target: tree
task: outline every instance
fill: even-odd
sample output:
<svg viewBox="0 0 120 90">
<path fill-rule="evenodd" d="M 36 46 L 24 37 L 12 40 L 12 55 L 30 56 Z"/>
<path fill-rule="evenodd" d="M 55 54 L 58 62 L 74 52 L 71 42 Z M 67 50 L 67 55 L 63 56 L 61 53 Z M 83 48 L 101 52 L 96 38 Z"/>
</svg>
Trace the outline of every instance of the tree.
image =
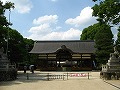
<svg viewBox="0 0 120 90">
<path fill-rule="evenodd" d="M 95 4 L 93 8 L 92 6 L 93 12 L 93 16 L 98 17 L 97 20 L 102 23 L 106 23 L 110 25 L 114 25 L 112 26 L 117 25 L 118 27 L 118 36 L 117 34 L 118 38 L 115 44 L 117 45 L 120 44 L 120 25 L 119 27 L 120 23 L 120 0 L 100 0 L 98 1 L 100 1 L 100 3 L 99 4 Z M 95 0 L 93 0 L 94 2 L 97 1 L 99 0 Z"/>
<path fill-rule="evenodd" d="M 110 26 L 113 25 L 111 26 L 117 25 L 119 28 L 118 29 L 119 33 L 118 31 L 118 38 L 116 42 L 116 44 L 120 44 L 120 38 L 119 40 L 120 36 L 120 26 L 119 26 L 120 20 L 120 0 L 91 0 L 95 2 L 98 1 L 99 1 L 99 3 L 94 5 L 92 8 L 93 10 L 93 16 L 97 17 L 97 19 L 101 25 L 102 27 L 104 23 L 105 24 L 109 26 L 109 29 L 108 27 L 104 28 L 106 27 L 102 28 L 104 27 L 100 28 L 100 29 L 98 33 L 97 35 L 96 33 L 96 41 L 95 41 L 97 45 L 96 44 L 97 49 L 96 53 L 98 57 L 97 58 L 98 62 L 100 63 L 100 58 L 101 60 L 103 59 L 103 62 L 101 64 L 104 63 L 105 63 L 106 59 L 108 59 L 109 55 L 109 53 L 108 55 L 109 51 L 113 52 L 111 51 L 113 50 L 109 50 L 103 49 L 102 51 L 102 46 L 105 44 L 102 42 L 106 41 L 107 43 L 107 41 L 103 39 L 102 41 L 101 39 L 103 30 L 106 30 L 104 31 L 108 30 L 109 34 L 107 35 L 107 33 L 104 35 L 103 33 L 103 37 L 109 38 L 108 42 L 109 42 L 110 47 L 105 46 L 107 47 L 104 48 L 108 48 L 112 47 L 112 43 L 111 45 L 112 41 L 111 41 L 112 39 L 112 34 L 110 34 L 111 30 L 110 32 Z M 102 53 L 107 55 L 105 56 L 107 57 L 103 58 L 101 57 L 103 57 L 102 54 Z M 111 38 L 109 37 L 106 36 L 110 36 L 111 36 Z"/>
<path fill-rule="evenodd" d="M 9 9 L 14 8 L 14 4 L 10 2 L 6 2 L 3 6 L 3 2 L 0 1 L 0 48 L 3 47 L 4 47 L 5 50 L 6 48 L 6 46 L 7 34 L 8 29 L 7 31 L 8 28 L 8 25 L 11 25 L 10 22 L 8 22 L 5 16 L 5 12 L 7 9 L 11 10 Z"/>
<path fill-rule="evenodd" d="M 117 49 L 120 54 L 120 27 L 119 25 L 118 32 L 117 37 L 118 37 L 115 43 L 116 43 Z"/>
<path fill-rule="evenodd" d="M 6 43 L 7 35 L 6 37 L 7 33 L 7 30 L 6 29 L 8 28 L 0 26 L 0 49 L 1 47 L 6 48 Z"/>
<path fill-rule="evenodd" d="M 97 4 L 96 4 L 92 7 L 93 11 L 93 16 L 98 17 L 97 19 L 99 22 L 103 22 L 109 24 L 116 24 L 117 25 L 120 21 L 120 0 L 101 0 L 99 5 Z M 98 0 L 93 0 L 96 1 Z"/>
<path fill-rule="evenodd" d="M 23 37 L 17 30 L 9 29 L 8 28 L 9 32 L 9 48 L 8 49 L 9 53 L 8 53 L 10 61 L 12 62 L 10 63 L 18 63 L 29 64 L 31 62 L 29 58 L 30 58 L 29 55 L 30 50 L 33 48 L 34 42 L 34 41 L 30 39 L 24 38 Z"/>
<path fill-rule="evenodd" d="M 24 48 L 25 54 L 24 55 L 24 59 L 23 63 L 26 64 L 24 63 L 31 64 L 35 63 L 36 57 L 33 56 L 35 55 L 29 55 L 29 53 L 32 49 L 34 45 L 34 41 L 31 39 L 24 38 L 23 41 L 24 39 L 24 44 L 25 48 L 24 46 L 25 50 Z M 30 59 L 31 58 L 33 59 Z"/>
<path fill-rule="evenodd" d="M 12 25 L 11 22 L 8 21 L 5 16 L 5 11 L 8 9 L 10 12 L 11 8 L 14 8 L 14 4 L 10 2 L 6 2 L 3 6 L 3 2 L 0 1 L 0 48 L 3 47 L 5 52 L 4 53 L 6 53 L 7 50 L 8 60 L 9 59 L 11 63 L 21 63 L 28 62 L 29 59 L 28 52 L 32 49 L 34 41 L 29 39 L 24 39 L 23 37 L 18 31 L 8 27 L 10 26 L 8 25 Z M 7 48 L 7 38 L 8 40 L 8 50 L 5 49 Z M 33 58 L 34 60 L 34 57 Z"/>
<path fill-rule="evenodd" d="M 6 27 L 11 24 L 7 21 L 7 20 L 4 14 L 6 13 L 4 12 L 8 9 L 9 10 L 12 8 L 14 8 L 14 3 L 8 2 L 6 2 L 3 6 L 3 2 L 0 1 L 0 26 L 5 27 Z"/>
<path fill-rule="evenodd" d="M 95 40 L 95 34 L 97 33 L 99 25 L 99 23 L 92 25 L 84 29 L 83 29 L 80 40 Z"/>
<path fill-rule="evenodd" d="M 92 25 L 87 28 L 84 29 L 81 35 L 81 40 L 94 40 L 96 45 L 95 46 L 96 50 L 95 52 L 97 64 L 98 66 L 102 64 L 105 64 L 109 58 L 110 53 L 113 52 L 113 35 L 111 31 L 111 27 L 110 26 L 105 24 L 98 23 L 93 25 Z"/>
<path fill-rule="evenodd" d="M 15 62 L 15 63 L 19 62 L 23 62 L 21 61 L 25 59 L 23 58 L 24 54 L 24 45 L 23 36 L 17 31 L 9 28 L 8 31 L 9 29 L 9 42 L 8 47 L 9 45 L 8 50 L 8 55 L 11 62 L 11 63 Z"/>
<path fill-rule="evenodd" d="M 98 65 L 105 64 L 106 64 L 107 60 L 108 61 L 110 53 L 113 52 L 113 35 L 111 31 L 111 29 L 109 25 L 102 24 L 102 26 L 100 23 L 99 29 L 95 36 L 95 44 L 96 42 L 95 48 L 97 49 L 95 53 L 96 54 L 96 58 Z"/>
<path fill-rule="evenodd" d="M 29 52 L 30 52 L 33 47 L 34 43 L 35 42 L 31 39 L 24 38 L 24 42 L 28 53 Z"/>
</svg>

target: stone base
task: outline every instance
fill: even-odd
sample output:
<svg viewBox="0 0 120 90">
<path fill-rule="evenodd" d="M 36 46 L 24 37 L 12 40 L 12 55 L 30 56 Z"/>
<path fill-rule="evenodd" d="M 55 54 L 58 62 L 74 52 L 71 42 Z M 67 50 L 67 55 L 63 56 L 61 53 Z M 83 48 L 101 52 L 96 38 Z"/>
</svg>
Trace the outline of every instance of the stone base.
<svg viewBox="0 0 120 90">
<path fill-rule="evenodd" d="M 17 77 L 17 71 L 15 70 L 11 70 L 7 71 L 0 71 L 0 81 L 4 81 L 15 80 Z"/>
<path fill-rule="evenodd" d="M 108 80 L 120 80 L 120 72 L 100 72 L 100 78 Z"/>
</svg>

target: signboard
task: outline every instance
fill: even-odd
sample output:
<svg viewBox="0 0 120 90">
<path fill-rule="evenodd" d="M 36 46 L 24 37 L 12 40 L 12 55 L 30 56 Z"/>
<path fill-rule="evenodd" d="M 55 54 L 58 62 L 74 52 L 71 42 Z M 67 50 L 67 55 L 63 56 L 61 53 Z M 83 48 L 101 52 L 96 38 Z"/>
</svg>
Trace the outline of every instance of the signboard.
<svg viewBox="0 0 120 90">
<path fill-rule="evenodd" d="M 68 76 L 73 77 L 85 77 L 89 75 L 85 73 L 84 73 L 72 73 Z"/>
</svg>

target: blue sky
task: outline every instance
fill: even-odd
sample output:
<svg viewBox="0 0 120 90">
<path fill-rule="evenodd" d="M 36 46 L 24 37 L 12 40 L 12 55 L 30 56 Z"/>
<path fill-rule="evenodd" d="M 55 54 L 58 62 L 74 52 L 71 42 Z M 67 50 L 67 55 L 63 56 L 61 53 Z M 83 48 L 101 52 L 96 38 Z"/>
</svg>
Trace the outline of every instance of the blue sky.
<svg viewBox="0 0 120 90">
<path fill-rule="evenodd" d="M 4 2 L 6 1 L 10 1 L 14 3 L 15 3 L 15 9 L 11 11 L 11 16 L 10 21 L 14 24 L 10 27 L 14 29 L 15 29 L 19 32 L 26 38 L 32 39 L 35 40 L 79 40 L 80 38 L 80 34 L 81 34 L 83 29 L 97 22 L 95 18 L 96 17 L 92 17 L 92 11 L 94 11 L 90 8 L 96 4 L 90 0 L 50 0 L 0 0 Z M 6 11 L 6 15 L 8 18 L 8 11 Z"/>
</svg>

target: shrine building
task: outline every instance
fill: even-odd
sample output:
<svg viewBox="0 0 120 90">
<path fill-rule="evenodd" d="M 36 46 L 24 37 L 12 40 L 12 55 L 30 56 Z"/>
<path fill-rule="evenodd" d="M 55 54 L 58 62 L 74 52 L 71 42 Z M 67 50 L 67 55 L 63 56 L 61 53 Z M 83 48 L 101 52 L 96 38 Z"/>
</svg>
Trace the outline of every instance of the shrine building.
<svg viewBox="0 0 120 90">
<path fill-rule="evenodd" d="M 28 53 L 32 54 L 36 54 L 38 57 L 37 61 L 38 66 L 41 71 L 75 71 L 88 70 L 92 70 L 93 66 L 94 56 L 95 49 L 94 45 L 95 47 L 95 42 L 93 41 L 88 41 L 90 40 L 85 41 L 77 40 L 65 40 L 61 41 L 36 41 L 34 44 L 34 45 L 33 49 Z"/>
</svg>

